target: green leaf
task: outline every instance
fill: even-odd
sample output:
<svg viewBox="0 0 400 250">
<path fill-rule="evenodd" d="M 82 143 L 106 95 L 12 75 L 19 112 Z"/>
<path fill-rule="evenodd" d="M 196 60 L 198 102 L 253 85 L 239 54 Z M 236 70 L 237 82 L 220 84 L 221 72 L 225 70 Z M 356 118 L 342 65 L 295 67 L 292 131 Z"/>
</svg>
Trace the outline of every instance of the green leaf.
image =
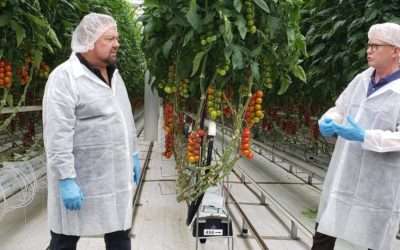
<svg viewBox="0 0 400 250">
<path fill-rule="evenodd" d="M 336 22 L 333 27 L 331 31 L 331 34 L 335 34 L 338 29 L 341 30 L 342 30 L 343 25 L 347 24 L 346 23 L 346 20 L 342 20 L 337 22 Z"/>
<path fill-rule="evenodd" d="M 252 57 L 256 57 L 260 55 L 261 55 L 262 50 L 263 46 L 263 44 L 259 45 L 258 47 L 251 51 L 251 53 L 250 53 Z"/>
<path fill-rule="evenodd" d="M 60 1 L 62 2 L 66 5 L 68 6 L 73 10 L 75 10 L 75 6 L 73 6 L 73 5 L 68 2 L 70 1 L 62 0 Z"/>
<path fill-rule="evenodd" d="M 11 21 L 11 28 L 15 31 L 16 35 L 17 47 L 18 47 L 26 36 L 26 34 L 25 30 L 21 25 L 14 21 Z"/>
<path fill-rule="evenodd" d="M 253 0 L 257 5 L 267 13 L 270 13 L 270 10 L 268 6 L 265 2 L 264 0 Z"/>
<path fill-rule="evenodd" d="M 320 43 L 314 47 L 310 53 L 310 57 L 311 55 L 312 57 L 317 55 L 324 49 L 326 45 L 324 43 Z"/>
<path fill-rule="evenodd" d="M 242 4 L 241 0 L 234 0 L 234 4 L 233 2 L 235 9 L 238 11 L 236 12 L 240 12 L 242 8 Z"/>
<path fill-rule="evenodd" d="M 299 79 L 304 82 L 306 82 L 306 74 L 304 70 L 300 65 L 297 64 L 293 66 L 292 69 L 293 74 Z"/>
<path fill-rule="evenodd" d="M 226 44 L 231 44 L 233 39 L 232 29 L 231 27 L 231 23 L 226 16 L 224 19 L 224 35 L 223 33 L 224 39 Z"/>
<path fill-rule="evenodd" d="M 251 65 L 251 69 L 253 76 L 256 81 L 259 81 L 260 80 L 259 65 L 257 62 L 253 62 Z"/>
<path fill-rule="evenodd" d="M 1 15 L 0 16 L 0 27 L 2 27 L 8 25 L 9 21 L 10 23 L 11 17 L 9 15 L 5 14 Z"/>
<path fill-rule="evenodd" d="M 247 32 L 246 21 L 243 17 L 242 15 L 239 15 L 235 23 L 235 24 L 237 27 L 241 38 L 244 40 L 246 36 Z"/>
<path fill-rule="evenodd" d="M 185 36 L 184 38 L 183 47 L 185 47 L 187 43 L 191 41 L 193 37 L 194 33 L 193 30 L 190 30 Z"/>
<path fill-rule="evenodd" d="M 232 55 L 233 51 L 231 47 L 229 46 L 230 47 L 225 47 L 224 52 L 226 62 L 227 61 L 231 61 L 230 59 Z"/>
<path fill-rule="evenodd" d="M 167 42 L 166 41 L 162 47 L 162 51 L 165 58 L 168 58 L 170 51 L 173 45 L 176 38 L 176 35 L 173 35 Z"/>
<path fill-rule="evenodd" d="M 191 0 L 190 8 L 186 15 L 186 17 L 188 21 L 192 26 L 195 30 L 199 30 L 200 28 L 200 21 L 201 21 L 200 17 L 197 12 L 198 8 L 196 1 L 197 0 Z"/>
<path fill-rule="evenodd" d="M 39 26 L 43 27 L 47 27 L 48 25 L 45 20 L 31 14 L 27 13 L 23 14 L 32 22 Z"/>
<path fill-rule="evenodd" d="M 34 67 L 38 69 L 39 69 L 41 61 L 42 61 L 43 55 L 42 51 L 38 50 L 33 50 L 32 53 L 32 61 L 33 67 Z"/>
<path fill-rule="evenodd" d="M 52 28 L 51 28 L 48 30 L 48 34 L 47 34 L 50 39 L 53 43 L 54 44 L 59 48 L 63 47 L 62 46 L 56 34 Z"/>
<path fill-rule="evenodd" d="M 232 61 L 233 69 L 243 69 L 244 65 L 243 60 L 243 56 L 241 50 L 239 46 L 233 46 L 233 50 Z"/>
<path fill-rule="evenodd" d="M 280 88 L 278 92 L 278 95 L 281 95 L 285 93 L 290 85 L 292 81 L 290 77 L 288 75 L 284 75 L 281 79 L 281 84 Z"/>
<path fill-rule="evenodd" d="M 200 51 L 202 52 L 198 52 L 195 57 L 193 61 L 193 67 L 192 71 L 191 76 L 194 76 L 197 72 L 200 66 L 202 60 L 204 56 L 207 52 L 208 51 Z"/>
</svg>

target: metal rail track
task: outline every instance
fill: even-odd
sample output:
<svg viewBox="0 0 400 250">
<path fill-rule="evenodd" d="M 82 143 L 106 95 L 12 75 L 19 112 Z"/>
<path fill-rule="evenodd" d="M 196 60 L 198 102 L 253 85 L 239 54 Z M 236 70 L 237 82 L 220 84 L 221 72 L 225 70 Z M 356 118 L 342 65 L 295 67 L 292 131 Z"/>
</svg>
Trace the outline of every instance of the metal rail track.
<svg viewBox="0 0 400 250">
<path fill-rule="evenodd" d="M 253 234 L 256 240 L 258 245 L 260 246 L 262 250 L 269 250 L 269 249 L 262 237 L 257 230 L 248 217 L 245 212 L 237 201 L 233 195 L 225 185 L 224 184 L 224 189 L 232 203 L 236 208 L 239 212 L 243 220 L 243 224 L 249 225 L 248 226 L 250 230 Z M 229 200 L 227 200 L 227 208 L 232 217 L 234 217 L 232 212 L 228 205 L 229 204 Z M 242 235 L 247 235 L 247 228 L 242 228 Z"/>
</svg>

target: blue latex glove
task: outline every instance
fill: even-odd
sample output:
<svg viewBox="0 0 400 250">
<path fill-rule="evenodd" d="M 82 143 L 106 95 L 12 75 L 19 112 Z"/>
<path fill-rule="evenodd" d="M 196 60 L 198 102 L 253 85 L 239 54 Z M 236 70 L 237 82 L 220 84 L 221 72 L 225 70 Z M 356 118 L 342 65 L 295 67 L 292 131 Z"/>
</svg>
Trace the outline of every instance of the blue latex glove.
<svg viewBox="0 0 400 250">
<path fill-rule="evenodd" d="M 133 154 L 133 170 L 134 174 L 133 176 L 133 180 L 135 184 L 138 184 L 141 176 L 141 169 L 139 157 L 138 151 Z"/>
<path fill-rule="evenodd" d="M 82 202 L 84 198 L 82 193 L 79 187 L 73 178 L 69 178 L 65 179 L 59 180 L 59 188 L 62 199 L 65 207 L 70 210 L 78 210 L 81 208 Z"/>
<path fill-rule="evenodd" d="M 337 134 L 347 140 L 363 142 L 365 137 L 365 131 L 363 128 L 359 127 L 357 123 L 351 118 L 353 117 L 348 116 L 347 118 L 349 125 L 340 125 L 336 124 L 334 125 L 335 131 Z"/>
<path fill-rule="evenodd" d="M 334 125 L 335 124 L 337 124 L 330 118 L 324 118 L 324 120 L 319 123 L 319 130 L 322 136 L 327 137 L 333 136 L 335 134 Z"/>
</svg>

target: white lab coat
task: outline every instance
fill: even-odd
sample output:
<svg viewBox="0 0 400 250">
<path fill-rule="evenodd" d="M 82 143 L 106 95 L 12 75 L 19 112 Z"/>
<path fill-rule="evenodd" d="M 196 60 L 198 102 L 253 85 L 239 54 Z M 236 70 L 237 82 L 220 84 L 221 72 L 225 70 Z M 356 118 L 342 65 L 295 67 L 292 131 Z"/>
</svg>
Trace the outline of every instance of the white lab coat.
<svg viewBox="0 0 400 250">
<path fill-rule="evenodd" d="M 352 116 L 359 125 L 366 130 L 364 142 L 349 141 L 339 137 L 336 144 L 324 183 L 317 220 L 319 224 L 318 231 L 350 242 L 376 250 L 390 250 L 395 238 L 400 220 L 400 83 L 399 79 L 384 86 L 368 97 L 366 92 L 374 69 L 370 68 L 355 77 L 336 101 L 335 107 L 331 108 L 322 116 L 321 120 L 327 117 L 334 119 L 336 123 L 346 124 L 348 115 Z"/>
<path fill-rule="evenodd" d="M 48 217 L 50 230 L 56 233 L 71 235 L 97 235 L 120 230 L 126 230 L 131 227 L 132 219 L 132 200 L 134 188 L 132 183 L 133 171 L 133 163 L 132 154 L 137 151 L 136 132 L 131 107 L 123 80 L 117 70 L 113 73 L 111 88 L 83 65 L 73 53 L 68 60 L 56 68 L 50 75 L 46 85 L 43 101 L 43 116 L 44 142 L 47 160 L 48 192 Z M 72 211 L 65 208 L 59 194 L 58 181 L 65 178 L 75 178 L 84 196 L 83 204 L 79 211 Z"/>
</svg>

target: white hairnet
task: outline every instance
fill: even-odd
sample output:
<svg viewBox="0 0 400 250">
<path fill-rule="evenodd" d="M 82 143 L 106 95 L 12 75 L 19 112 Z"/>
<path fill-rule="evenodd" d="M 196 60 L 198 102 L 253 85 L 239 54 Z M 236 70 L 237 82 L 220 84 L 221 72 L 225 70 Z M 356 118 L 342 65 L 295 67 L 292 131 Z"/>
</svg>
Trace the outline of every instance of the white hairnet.
<svg viewBox="0 0 400 250">
<path fill-rule="evenodd" d="M 74 52 L 83 53 L 88 51 L 94 48 L 95 43 L 103 33 L 112 27 L 117 27 L 117 23 L 111 16 L 103 14 L 94 13 L 90 13 L 84 17 L 74 31 L 72 36 L 71 47 Z"/>
<path fill-rule="evenodd" d="M 395 46 L 400 48 L 400 25 L 395 23 L 391 23 L 387 22 L 388 23 L 376 24 L 371 26 L 368 33 L 368 38 L 371 39 L 377 39 L 388 44 Z"/>
</svg>

